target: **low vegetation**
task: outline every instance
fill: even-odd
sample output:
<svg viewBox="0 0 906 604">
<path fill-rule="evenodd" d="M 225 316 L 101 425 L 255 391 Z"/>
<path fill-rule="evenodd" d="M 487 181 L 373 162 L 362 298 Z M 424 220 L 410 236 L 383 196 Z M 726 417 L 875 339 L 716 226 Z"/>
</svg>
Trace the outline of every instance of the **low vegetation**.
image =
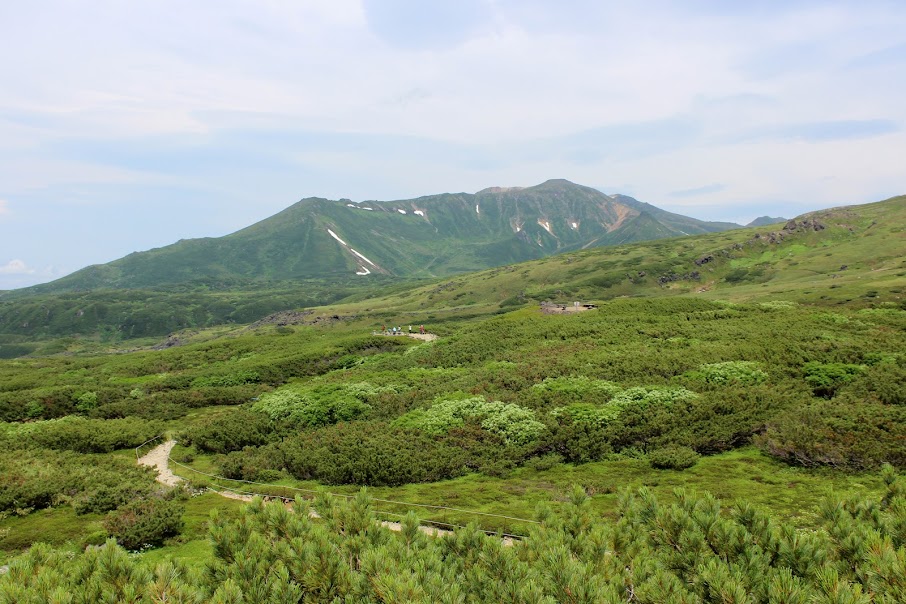
<svg viewBox="0 0 906 604">
<path fill-rule="evenodd" d="M 588 495 L 579 488 L 573 491 L 562 515 L 539 508 L 537 523 L 522 542 L 510 548 L 497 536 L 482 535 L 474 526 L 442 538 L 431 538 L 421 532 L 414 512 L 404 517 L 399 535 L 377 525 L 367 493 L 343 502 L 324 497 L 313 504 L 322 520 L 311 519 L 308 504 L 298 499 L 291 510 L 279 504 L 251 503 L 235 519 L 215 517 L 209 532 L 215 556 L 203 572 L 171 562 L 152 568 L 129 556 L 112 542 L 72 558 L 40 545 L 11 562 L 8 573 L 0 577 L 0 602 L 20 602 L 37 593 L 72 602 L 125 601 L 135 602 L 202 601 L 217 603 L 249 601 L 288 602 L 594 602 L 785 603 L 806 604 L 901 602 L 906 598 L 904 555 L 906 551 L 906 489 L 890 468 L 885 470 L 887 489 L 881 499 L 828 500 L 820 509 L 821 530 L 805 533 L 744 503 L 725 509 L 715 497 L 678 491 L 675 503 L 661 501 L 645 490 L 623 495 L 617 521 L 603 522 L 591 512 Z"/>
<path fill-rule="evenodd" d="M 97 590 L 184 601 L 297 601 L 302 593 L 310 601 L 622 601 L 657 602 L 902 602 L 903 485 L 894 475 L 906 467 L 906 314 L 890 259 L 875 272 L 864 256 L 864 279 L 834 278 L 834 296 L 823 300 L 803 280 L 780 296 L 793 259 L 815 266 L 840 248 L 857 249 L 874 232 L 851 215 L 852 232 L 838 225 L 820 231 L 792 231 L 776 244 L 742 231 L 570 255 L 404 291 L 389 291 L 311 313 L 311 321 L 177 335 L 173 346 L 107 354 L 61 354 L 0 360 L 0 561 L 5 562 L 48 534 L 34 527 L 45 522 L 70 538 L 69 550 L 116 540 L 73 558 L 40 545 L 14 560 L 0 582 L 0 601 L 23 601 L 27 593 L 71 594 L 71 601 L 96 601 Z M 442 500 L 462 508 L 512 504 L 524 520 L 539 502 L 557 510 L 537 512 L 540 525 L 510 519 L 484 528 L 518 531 L 529 539 L 511 549 L 470 529 L 445 539 L 428 539 L 405 517 L 402 536 L 377 528 L 367 496 L 315 504 L 323 519 L 309 519 L 301 501 L 295 511 L 258 504 L 205 524 L 195 499 L 203 486 L 239 488 L 228 480 L 255 481 L 254 488 L 281 494 L 325 485 L 350 496 L 363 486 L 418 502 Z M 709 490 L 732 478 L 710 462 L 742 454 L 761 461 L 733 470 L 772 491 L 756 494 L 767 510 L 742 505 L 743 488 L 727 489 L 725 508 L 709 495 L 673 494 L 659 487 L 707 472 Z M 136 466 L 133 448 L 163 433 L 180 441 L 175 457 L 190 482 L 187 490 L 156 486 L 152 471 Z M 808 476 L 815 491 L 843 481 L 853 488 L 885 481 L 878 501 L 833 499 L 819 510 L 790 498 L 803 493 L 783 468 Z M 595 294 L 596 310 L 545 315 L 530 296 L 552 296 Z M 192 550 L 189 569 L 174 561 L 154 568 L 122 551 L 160 547 Z M 381 325 L 423 324 L 440 338 L 432 342 L 381 335 Z M 734 275 L 725 298 L 698 285 Z M 684 278 L 674 262 L 701 261 L 698 279 Z M 616 499 L 620 486 L 645 484 L 659 495 L 634 489 Z M 77 576 L 92 576 L 83 592 L 72 586 Z M 702 261 L 718 242 L 730 251 Z M 611 284 L 588 285 L 609 275 L 621 277 Z M 655 285 L 652 274 L 680 276 Z M 209 529 L 213 550 L 197 539 Z M 576 482 L 585 488 L 568 496 L 566 485 Z"/>
</svg>

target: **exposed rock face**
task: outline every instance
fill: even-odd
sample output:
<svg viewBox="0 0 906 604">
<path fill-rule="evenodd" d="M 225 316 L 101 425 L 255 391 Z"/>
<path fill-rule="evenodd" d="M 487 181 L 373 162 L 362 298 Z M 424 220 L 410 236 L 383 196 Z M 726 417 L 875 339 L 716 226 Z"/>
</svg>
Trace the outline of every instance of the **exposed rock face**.
<svg viewBox="0 0 906 604">
<path fill-rule="evenodd" d="M 269 325 L 286 326 L 291 325 L 302 324 L 306 322 L 306 318 L 313 314 L 313 311 L 309 310 L 302 311 L 288 310 L 278 312 L 267 316 L 251 324 L 248 329 L 254 329 Z"/>
<path fill-rule="evenodd" d="M 184 343 L 176 336 L 171 334 L 165 341 L 151 348 L 154 350 L 162 350 L 167 349 L 173 347 L 182 345 Z"/>
</svg>

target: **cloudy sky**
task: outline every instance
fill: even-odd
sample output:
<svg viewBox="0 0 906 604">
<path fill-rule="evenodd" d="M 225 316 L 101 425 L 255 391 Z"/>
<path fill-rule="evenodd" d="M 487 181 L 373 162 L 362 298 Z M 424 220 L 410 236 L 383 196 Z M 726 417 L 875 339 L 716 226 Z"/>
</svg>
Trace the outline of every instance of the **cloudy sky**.
<svg viewBox="0 0 906 604">
<path fill-rule="evenodd" d="M 190 237 L 221 236 L 275 213 L 303 197 L 397 199 L 448 191 L 474 192 L 490 185 L 530 185 L 562 177 L 703 219 L 746 221 L 763 214 L 788 216 L 828 206 L 873 201 L 906 192 L 906 4 L 900 0 L 847 2 L 780 0 L 736 2 L 705 0 L 626 2 L 595 0 L 274 0 L 199 2 L 161 0 L 0 2 L 0 290 L 46 281 L 85 266 Z"/>
</svg>

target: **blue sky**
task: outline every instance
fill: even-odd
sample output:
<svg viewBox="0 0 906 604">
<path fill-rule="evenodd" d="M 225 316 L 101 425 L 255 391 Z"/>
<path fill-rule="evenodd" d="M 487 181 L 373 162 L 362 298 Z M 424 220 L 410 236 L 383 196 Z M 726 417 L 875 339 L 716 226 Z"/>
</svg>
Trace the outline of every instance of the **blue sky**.
<svg viewBox="0 0 906 604">
<path fill-rule="evenodd" d="M 608 1 L 472 0 L 425 2 L 421 0 L 278 0 L 202 2 L 97 0 L 89 3 L 49 0 L 38 3 L 2 3 L 0 12 L 0 290 L 51 280 L 81 267 L 191 237 L 223 235 L 258 221 L 305 197 L 397 199 L 448 191 L 473 192 L 489 186 L 533 185 L 554 177 L 567 179 L 703 219 L 745 221 L 764 214 L 789 216 L 824 207 L 877 200 L 906 192 L 906 3 L 895 1 L 612 2 Z"/>
</svg>

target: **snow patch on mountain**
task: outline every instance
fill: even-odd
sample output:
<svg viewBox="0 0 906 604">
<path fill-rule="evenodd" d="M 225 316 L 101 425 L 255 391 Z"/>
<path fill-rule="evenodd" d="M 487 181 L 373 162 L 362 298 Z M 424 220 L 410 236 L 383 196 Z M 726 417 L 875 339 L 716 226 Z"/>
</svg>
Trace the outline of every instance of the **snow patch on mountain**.
<svg viewBox="0 0 906 604">
<path fill-rule="evenodd" d="M 352 253 L 374 267 L 376 267 L 376 265 L 366 257 L 352 248 L 349 248 Z"/>
<path fill-rule="evenodd" d="M 349 245 L 334 232 L 330 229 L 328 228 L 327 230 L 330 235 L 336 240 L 342 244 L 342 245 L 346 246 Z"/>
</svg>

